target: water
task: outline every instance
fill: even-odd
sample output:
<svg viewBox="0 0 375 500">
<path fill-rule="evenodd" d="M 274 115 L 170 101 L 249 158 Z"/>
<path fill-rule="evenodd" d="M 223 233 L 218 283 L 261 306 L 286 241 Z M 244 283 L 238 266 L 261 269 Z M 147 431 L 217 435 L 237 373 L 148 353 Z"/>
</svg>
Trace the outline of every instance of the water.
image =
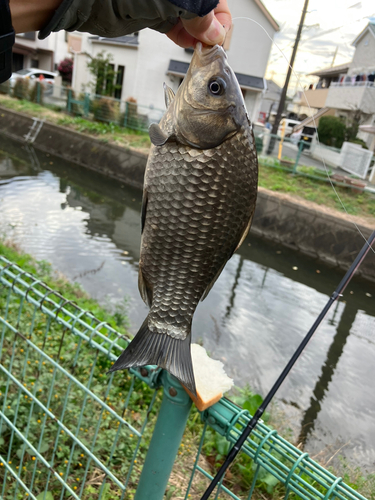
<svg viewBox="0 0 375 500">
<path fill-rule="evenodd" d="M 137 279 L 140 238 L 141 192 L 58 159 L 0 138 L 0 210 L 0 235 L 6 235 L 38 259 L 45 259 L 70 279 L 79 282 L 97 300 L 108 307 L 126 307 L 130 322 L 130 330 L 134 335 L 147 314 L 147 309 L 139 297 Z M 342 277 L 342 273 L 274 244 L 267 243 L 250 235 L 241 248 L 230 261 L 208 297 L 198 308 L 193 323 L 193 341 L 201 340 L 211 356 L 224 362 L 228 374 L 233 377 L 237 385 L 248 384 L 262 395 L 266 394 Z M 278 394 L 278 405 L 282 408 L 280 426 L 292 428 L 292 437 L 302 443 L 309 454 L 329 457 L 338 450 L 354 464 L 373 472 L 375 463 L 375 286 L 353 279 L 344 297 L 330 312 Z"/>
</svg>

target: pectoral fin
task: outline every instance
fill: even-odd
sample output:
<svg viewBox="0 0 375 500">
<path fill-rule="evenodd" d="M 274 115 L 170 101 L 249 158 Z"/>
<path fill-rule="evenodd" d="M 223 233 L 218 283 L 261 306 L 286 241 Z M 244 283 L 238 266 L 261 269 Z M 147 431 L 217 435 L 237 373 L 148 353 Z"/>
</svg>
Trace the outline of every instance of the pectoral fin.
<svg viewBox="0 0 375 500">
<path fill-rule="evenodd" d="M 149 134 L 151 142 L 156 146 L 160 146 L 164 144 L 168 141 L 169 137 L 168 135 L 164 133 L 158 124 L 154 123 L 150 125 L 149 130 Z"/>
<path fill-rule="evenodd" d="M 175 96 L 175 94 L 173 90 L 168 86 L 165 83 L 163 84 L 164 88 L 164 93 L 166 108 L 168 108 L 170 104 L 173 100 Z"/>
</svg>

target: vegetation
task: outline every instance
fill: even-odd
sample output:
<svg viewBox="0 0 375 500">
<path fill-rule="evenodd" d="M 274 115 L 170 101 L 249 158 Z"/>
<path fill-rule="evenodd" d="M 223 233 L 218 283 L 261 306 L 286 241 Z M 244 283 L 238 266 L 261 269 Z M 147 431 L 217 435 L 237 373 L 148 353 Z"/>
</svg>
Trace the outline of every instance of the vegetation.
<svg viewBox="0 0 375 500">
<path fill-rule="evenodd" d="M 128 428 L 118 426 L 116 419 L 106 412 L 102 412 L 99 404 L 87 398 L 82 406 L 84 393 L 77 388 L 72 388 L 70 393 L 73 399 L 67 401 L 66 410 L 62 409 L 66 391 L 66 379 L 55 377 L 53 370 L 39 368 L 37 359 L 28 351 L 28 363 L 22 379 L 29 392 L 40 391 L 40 400 L 47 398 L 48 389 L 54 380 L 55 388 L 50 406 L 52 412 L 58 416 L 65 410 L 64 424 L 70 429 L 79 431 L 79 437 L 88 447 L 94 441 L 94 453 L 103 463 L 107 463 L 108 454 L 117 435 L 118 441 L 111 460 L 111 470 L 120 477 L 125 477 L 137 445 L 137 439 Z M 61 432 L 57 448 L 53 449 L 57 428 L 55 422 L 34 407 L 28 398 L 22 398 L 18 406 L 17 427 L 28 433 L 30 439 L 37 440 L 41 425 L 45 424 L 44 438 L 40 445 L 40 453 L 49 461 L 54 453 L 54 468 L 63 478 L 67 468 L 67 462 L 71 461 L 68 483 L 78 494 L 84 481 L 85 486 L 81 495 L 82 500 L 96 500 L 102 483 L 100 471 L 92 465 L 86 478 L 84 472 L 90 458 L 77 447 L 73 448 L 72 441 L 65 433 Z M 93 350 L 88 343 L 82 342 L 80 348 L 79 364 L 73 365 L 74 375 L 85 386 L 91 374 L 93 378 L 91 386 L 94 393 L 120 415 L 123 411 L 126 395 L 131 394 L 129 408 L 123 416 L 133 427 L 140 428 L 147 414 L 153 392 L 148 386 L 139 380 L 135 380 L 134 388 L 130 392 L 131 378 L 127 376 L 114 378 L 110 393 L 106 393 L 107 381 L 106 373 L 111 364 L 107 357 Z M 73 359 L 77 350 L 77 339 L 64 332 L 62 327 L 53 322 L 50 331 L 45 333 L 46 317 L 39 309 L 32 321 L 33 306 L 24 304 L 25 312 L 18 318 L 18 300 L 9 303 L 9 316 L 12 323 L 18 322 L 18 330 L 28 334 L 33 342 L 68 371 L 72 371 Z M 120 325 L 126 323 L 126 316 L 122 310 L 114 317 L 87 296 L 80 286 L 70 283 L 62 276 L 53 272 L 50 265 L 43 261 L 37 262 L 29 256 L 21 253 L 13 246 L 0 241 L 0 254 L 32 273 L 84 309 L 89 309 L 101 321 L 109 323 L 123 333 L 127 331 Z M 171 500 L 182 500 L 188 484 L 202 429 L 199 412 L 193 407 L 181 444 L 165 498 Z M 227 473 L 224 483 L 230 490 L 241 498 L 246 498 L 256 470 L 251 459 L 242 453 Z M 225 438 L 208 428 L 199 464 L 213 474 L 230 448 Z M 132 500 L 147 451 L 158 409 L 161 402 L 161 395 L 159 390 L 150 415 L 150 423 L 146 428 L 134 465 L 134 469 L 125 499 Z M 371 499 L 375 499 L 375 475 L 364 475 L 359 468 L 354 470 L 343 460 L 340 471 L 346 483 Z M 269 472 L 264 471 L 258 476 L 257 487 L 253 496 L 254 500 L 282 500 L 286 491 Z M 246 387 L 234 393 L 231 398 L 235 403 L 253 413 L 263 399 Z M 34 467 L 33 450 L 25 449 L 22 476 L 27 483 L 32 479 Z M 196 473 L 189 498 L 198 500 L 207 486 L 208 480 Z M 15 436 L 12 443 L 11 465 L 17 474 L 17 466 L 22 455 L 22 442 Z M 34 478 L 34 487 L 42 500 L 46 482 L 46 469 L 42 466 Z M 23 371 L 25 354 L 22 344 L 17 344 L 17 356 L 13 362 L 13 374 Z M 110 480 L 103 487 L 104 499 L 120 500 L 119 489 Z M 3 426 L 0 442 L 0 455 L 7 456 L 11 435 L 10 431 Z M 5 340 L 2 351 L 4 367 L 8 365 L 14 341 L 13 335 L 11 340 Z M 47 499 L 51 500 L 61 492 L 61 484 L 51 476 Z M 16 396 L 5 411 L 6 416 L 13 420 L 18 402 Z M 0 311 L 4 311 L 7 294 L 3 286 L 0 290 Z M 7 492 L 12 496 L 16 482 L 7 480 Z M 99 420 L 100 431 L 95 442 L 94 435 Z M 0 402 L 4 393 L 4 386 L 0 382 Z M 77 419 L 82 415 L 81 428 L 77 428 Z M 312 484 L 310 476 L 302 476 L 306 482 Z M 19 489 L 17 499 L 25 498 Z M 263 418 L 270 423 L 270 416 L 266 414 Z M 225 493 L 219 498 L 230 499 Z M 0 476 L 4 465 L 0 465 Z M 17 392 L 11 384 L 11 391 Z M 292 493 L 290 499 L 296 498 Z"/>
<path fill-rule="evenodd" d="M 94 79 L 92 86 L 93 91 L 98 95 L 112 97 L 115 91 L 119 86 L 115 82 L 117 79 L 117 74 L 114 69 L 114 66 L 112 62 L 113 58 L 111 54 L 104 51 L 102 51 L 95 57 L 91 57 L 89 63 L 88 61 L 87 66 Z"/>
<path fill-rule="evenodd" d="M 69 84 L 70 84 L 72 80 L 73 66 L 73 59 L 71 58 L 64 58 L 59 64 L 57 68 L 61 76 L 63 81 Z"/>
<path fill-rule="evenodd" d="M 0 105 L 12 110 L 22 112 L 31 116 L 37 116 L 45 119 L 52 123 L 70 128 L 89 135 L 93 135 L 100 140 L 126 147 L 132 147 L 147 153 L 151 144 L 148 133 L 135 130 L 120 126 L 114 123 L 98 122 L 89 120 L 78 116 L 74 117 L 61 113 L 61 109 L 51 108 L 35 104 L 27 100 L 17 100 L 5 95 L 0 95 Z"/>
<path fill-rule="evenodd" d="M 324 116 L 320 118 L 318 129 L 318 135 L 321 143 L 332 147 L 341 148 L 342 145 L 345 139 L 346 126 L 340 118 L 333 116 Z"/>
<path fill-rule="evenodd" d="M 29 80 L 25 78 L 17 78 L 14 85 L 13 90 L 13 96 L 17 98 L 18 99 L 26 99 L 28 98 L 29 90 Z"/>
<path fill-rule="evenodd" d="M 299 167 L 298 172 L 303 175 L 294 175 L 289 169 L 283 168 L 276 164 L 273 166 L 267 166 L 260 163 L 259 176 L 259 186 L 275 191 L 290 194 L 342 212 L 371 219 L 375 218 L 375 195 L 371 193 L 363 191 L 358 193 L 353 191 L 350 187 L 338 186 L 334 186 L 342 202 L 342 204 L 329 182 L 325 172 L 309 167 Z"/>
<path fill-rule="evenodd" d="M 32 86 L 29 93 L 29 98 L 31 102 L 36 103 L 43 104 L 44 86 L 38 81 L 36 81 Z"/>
</svg>

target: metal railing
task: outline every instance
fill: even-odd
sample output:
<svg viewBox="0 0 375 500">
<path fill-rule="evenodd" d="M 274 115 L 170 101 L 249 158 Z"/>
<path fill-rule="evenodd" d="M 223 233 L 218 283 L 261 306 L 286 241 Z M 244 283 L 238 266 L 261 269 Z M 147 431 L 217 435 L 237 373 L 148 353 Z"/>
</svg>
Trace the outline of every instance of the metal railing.
<svg viewBox="0 0 375 500">
<path fill-rule="evenodd" d="M 36 277 L 0 256 L 0 498 L 4 500 L 31 498 L 35 500 L 47 500 L 68 498 L 90 500 L 93 492 L 98 500 L 113 498 L 125 499 L 126 492 L 136 490 L 135 500 L 162 500 L 190 411 L 191 401 L 177 380 L 154 366 L 107 375 L 108 369 L 126 345 L 127 339 L 107 323 L 100 320 L 50 288 Z M 233 480 L 224 479 L 218 487 L 215 498 L 251 499 L 257 485 L 282 483 L 285 499 L 295 496 L 307 500 L 323 499 L 364 500 L 366 499 L 326 470 L 263 423 L 259 423 L 243 449 L 233 474 L 237 474 L 240 487 L 232 491 Z M 220 402 L 200 414 L 204 427 L 188 485 L 185 492 L 185 499 L 190 498 L 197 476 L 210 480 L 213 474 L 201 453 L 212 435 L 223 440 L 225 451 L 233 444 L 251 417 L 249 413 L 223 397 Z M 158 389 L 162 385 L 165 393 L 161 403 Z M 150 425 L 157 417 L 153 434 Z M 201 491 L 193 497 L 200 498 Z"/>
</svg>

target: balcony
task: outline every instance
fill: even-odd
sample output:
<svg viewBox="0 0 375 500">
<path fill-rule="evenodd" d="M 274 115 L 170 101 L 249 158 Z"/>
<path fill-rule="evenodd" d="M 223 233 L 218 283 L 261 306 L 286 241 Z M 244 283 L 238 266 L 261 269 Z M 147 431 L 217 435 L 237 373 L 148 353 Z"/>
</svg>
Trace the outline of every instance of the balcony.
<svg viewBox="0 0 375 500">
<path fill-rule="evenodd" d="M 300 104 L 302 106 L 310 106 L 311 108 L 315 108 L 320 109 L 326 107 L 326 101 L 329 89 L 327 88 L 322 88 L 318 89 L 311 89 L 307 90 L 302 94 Z"/>
<path fill-rule="evenodd" d="M 374 82 L 367 82 L 357 82 L 353 83 L 349 82 L 341 82 L 331 83 L 325 104 L 326 107 L 350 111 L 359 110 L 364 113 L 369 114 L 375 114 L 375 89 Z"/>
</svg>

